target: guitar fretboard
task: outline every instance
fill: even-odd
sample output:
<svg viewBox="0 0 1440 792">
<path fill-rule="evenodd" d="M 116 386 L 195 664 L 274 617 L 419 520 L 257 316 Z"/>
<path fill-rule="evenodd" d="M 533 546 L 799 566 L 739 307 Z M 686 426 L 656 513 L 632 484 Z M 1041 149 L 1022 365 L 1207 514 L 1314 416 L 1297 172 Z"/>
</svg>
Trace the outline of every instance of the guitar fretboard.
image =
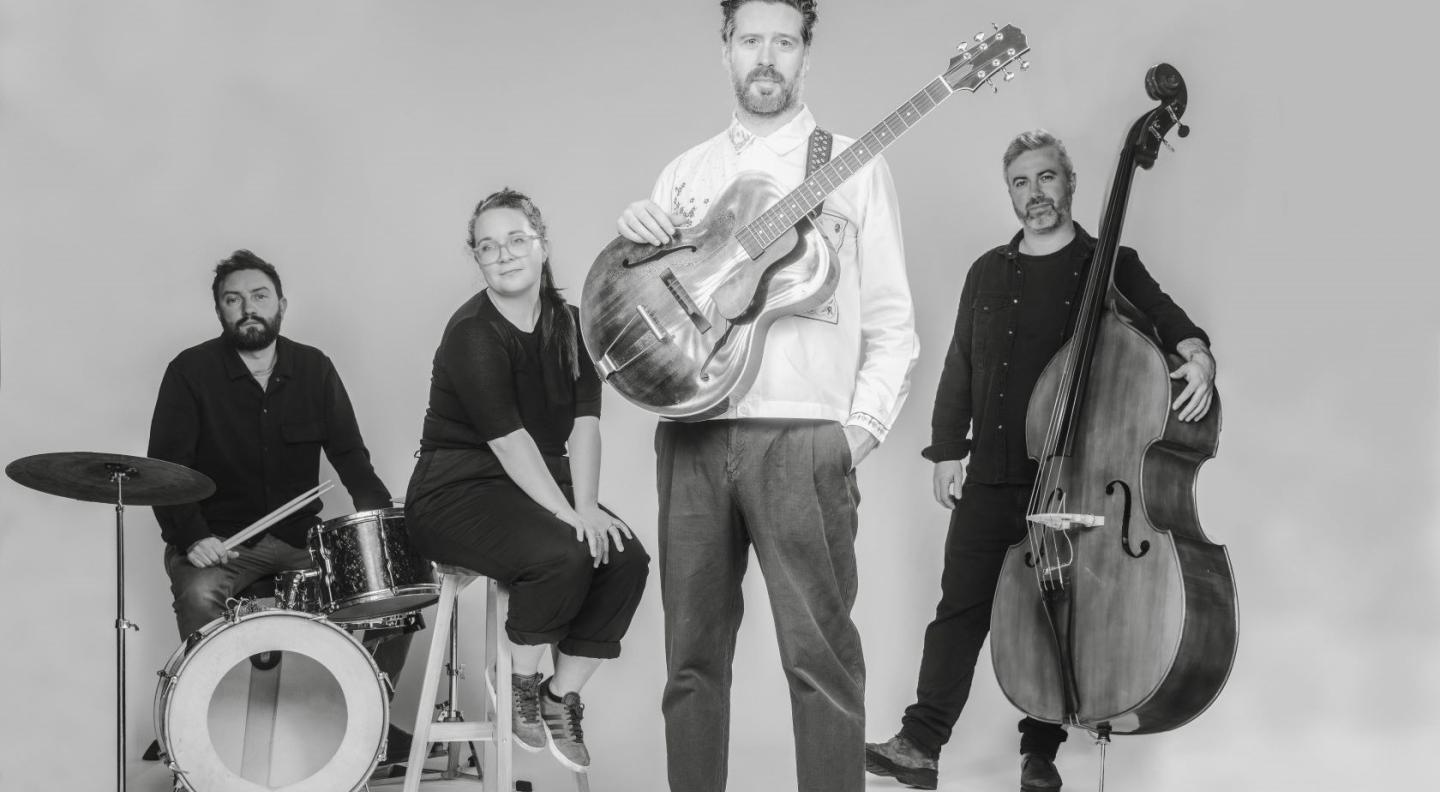
<svg viewBox="0 0 1440 792">
<path fill-rule="evenodd" d="M 758 258 L 764 250 L 819 205 L 834 191 L 954 92 L 943 78 L 937 77 L 849 147 L 813 173 L 798 187 L 737 232 L 734 236 L 752 258 Z"/>
</svg>

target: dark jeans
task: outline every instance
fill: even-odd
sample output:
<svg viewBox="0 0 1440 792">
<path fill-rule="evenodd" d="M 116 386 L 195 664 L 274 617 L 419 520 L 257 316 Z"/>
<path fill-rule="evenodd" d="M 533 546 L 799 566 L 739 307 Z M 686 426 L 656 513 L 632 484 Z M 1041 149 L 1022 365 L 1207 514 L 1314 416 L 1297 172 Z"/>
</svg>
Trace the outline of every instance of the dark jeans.
<svg viewBox="0 0 1440 792">
<path fill-rule="evenodd" d="M 625 538 L 623 551 L 612 547 L 608 563 L 595 567 L 586 542 L 576 541 L 575 529 L 535 502 L 508 477 L 464 478 L 473 454 L 462 449 L 421 452 L 407 496 L 407 526 L 413 546 L 425 558 L 474 570 L 511 588 L 506 634 L 519 645 L 558 644 L 559 650 L 571 656 L 607 659 L 619 657 L 622 640 L 639 605 L 648 573 L 649 555 L 637 540 Z M 561 489 L 573 504 L 572 486 L 562 480 Z"/>
<path fill-rule="evenodd" d="M 252 584 L 283 571 L 313 567 L 309 551 L 293 546 L 266 533 L 253 547 L 237 546 L 238 557 L 224 564 L 201 568 L 192 565 L 183 550 L 167 544 L 164 556 L 165 567 L 170 580 L 178 628 L 182 640 L 221 615 L 227 599 L 237 595 Z M 389 676 L 392 686 L 397 684 L 413 635 L 390 630 L 366 631 L 363 643 L 372 654 L 378 668 Z"/>
<path fill-rule="evenodd" d="M 806 792 L 855 792 L 863 789 L 864 667 L 860 636 L 849 614 L 858 591 L 854 545 L 859 497 L 844 431 L 834 422 L 740 420 L 659 424 L 656 436 L 659 506 L 659 538 L 668 676 L 662 706 L 666 727 L 669 784 L 672 792 L 721 792 L 727 781 L 730 689 L 735 642 L 743 611 L 741 584 L 752 545 L 766 583 L 790 694 L 799 791 Z"/>
<path fill-rule="evenodd" d="M 952 730 L 968 699 L 977 658 L 989 631 L 995 589 L 1007 549 L 1026 537 L 1024 518 L 1032 488 L 1028 485 L 990 485 L 966 483 L 950 521 L 941 582 L 942 593 L 935 617 L 926 630 L 915 703 L 905 710 L 900 734 L 929 754 L 936 756 L 951 737 Z M 1021 753 L 1037 753 L 1052 759 L 1067 735 L 1063 727 L 1027 717 L 1020 722 Z"/>
</svg>

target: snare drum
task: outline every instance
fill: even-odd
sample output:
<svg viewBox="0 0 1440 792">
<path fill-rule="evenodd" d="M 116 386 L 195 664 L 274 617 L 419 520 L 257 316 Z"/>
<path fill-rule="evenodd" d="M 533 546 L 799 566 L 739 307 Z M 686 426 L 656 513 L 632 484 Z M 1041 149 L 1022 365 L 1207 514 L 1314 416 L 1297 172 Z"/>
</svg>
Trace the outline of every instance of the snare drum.
<svg viewBox="0 0 1440 792">
<path fill-rule="evenodd" d="M 409 544 L 402 508 L 388 508 L 362 512 L 328 521 L 311 529 L 309 536 L 310 552 L 320 570 L 316 590 L 320 612 L 339 622 L 369 621 L 421 609 L 439 600 L 439 588 L 432 564 L 421 557 Z"/>
<path fill-rule="evenodd" d="M 284 610 L 260 610 L 244 615 L 228 614 L 202 628 L 189 652 L 183 642 L 160 673 L 154 706 L 156 735 L 184 786 L 193 792 L 335 792 L 363 787 L 382 755 L 387 731 L 389 701 L 381 675 L 367 651 L 342 628 L 316 615 Z M 281 652 L 279 665 L 264 669 L 253 666 L 249 658 L 263 652 Z"/>
</svg>

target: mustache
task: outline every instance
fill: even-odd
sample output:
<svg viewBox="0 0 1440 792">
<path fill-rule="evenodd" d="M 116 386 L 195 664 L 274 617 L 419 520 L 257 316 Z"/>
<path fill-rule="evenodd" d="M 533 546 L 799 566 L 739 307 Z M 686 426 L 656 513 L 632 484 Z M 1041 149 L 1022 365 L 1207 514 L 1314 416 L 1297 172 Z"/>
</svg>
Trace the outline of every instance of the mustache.
<svg viewBox="0 0 1440 792">
<path fill-rule="evenodd" d="M 1056 204 L 1051 199 L 1040 197 L 1042 198 L 1032 198 L 1026 205 L 1026 209 L 1027 211 L 1033 208 L 1044 206 L 1054 210 L 1056 209 Z"/>
<path fill-rule="evenodd" d="M 785 83 L 785 79 L 773 66 L 767 65 L 762 65 L 755 68 L 747 75 L 746 80 L 747 85 L 761 79 L 767 79 L 781 84 Z"/>
</svg>

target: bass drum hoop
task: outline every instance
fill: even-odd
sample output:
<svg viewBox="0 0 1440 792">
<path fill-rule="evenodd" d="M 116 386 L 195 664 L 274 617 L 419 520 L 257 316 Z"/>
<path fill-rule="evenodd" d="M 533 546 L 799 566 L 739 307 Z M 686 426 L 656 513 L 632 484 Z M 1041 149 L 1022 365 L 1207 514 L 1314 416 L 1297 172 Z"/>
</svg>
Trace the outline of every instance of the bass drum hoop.
<svg viewBox="0 0 1440 792">
<path fill-rule="evenodd" d="M 390 705 L 378 668 L 365 648 L 345 630 L 316 615 L 284 610 L 265 610 L 231 619 L 223 616 L 200 630 L 201 639 L 187 652 L 183 641 L 160 674 L 155 703 L 155 722 L 158 741 L 174 766 L 183 785 L 192 792 L 330 792 L 362 789 L 378 763 L 384 743 Z M 250 781 L 234 772 L 217 752 L 209 732 L 209 707 L 220 681 L 238 664 L 258 653 L 277 650 L 304 654 L 322 666 L 337 682 L 345 702 L 347 722 L 342 739 L 330 760 L 310 776 L 279 788 Z"/>
</svg>

